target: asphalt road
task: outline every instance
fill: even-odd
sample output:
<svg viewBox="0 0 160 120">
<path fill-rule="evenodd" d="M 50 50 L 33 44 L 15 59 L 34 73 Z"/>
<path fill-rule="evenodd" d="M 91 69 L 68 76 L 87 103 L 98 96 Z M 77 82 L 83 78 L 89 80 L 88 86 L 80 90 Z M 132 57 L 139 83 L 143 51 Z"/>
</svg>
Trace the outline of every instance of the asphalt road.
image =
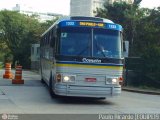
<svg viewBox="0 0 160 120">
<path fill-rule="evenodd" d="M 105 99 L 107 100 L 96 100 L 84 98 L 80 98 L 64 97 L 56 99 L 52 99 L 49 94 L 48 90 L 46 86 L 40 82 L 40 76 L 36 73 L 28 71 L 23 71 L 23 79 L 25 80 L 25 84 L 23 85 L 12 85 L 10 80 L 4 79 L 2 77 L 3 72 L 4 74 L 4 70 L 0 70 L 0 77 L 1 75 L 0 82 L 0 114 L 6 113 L 15 114 L 136 114 L 145 113 L 160 114 L 160 96 L 156 95 L 150 95 L 137 93 L 127 92 L 123 91 L 121 95 L 121 96 L 110 98 Z"/>
</svg>

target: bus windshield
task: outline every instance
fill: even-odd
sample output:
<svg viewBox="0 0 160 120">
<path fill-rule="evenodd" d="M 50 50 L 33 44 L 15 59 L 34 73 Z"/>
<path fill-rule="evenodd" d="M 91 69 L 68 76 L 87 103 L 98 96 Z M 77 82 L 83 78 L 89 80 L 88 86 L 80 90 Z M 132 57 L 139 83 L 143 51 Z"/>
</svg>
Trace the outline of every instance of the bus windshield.
<svg viewBox="0 0 160 120">
<path fill-rule="evenodd" d="M 85 56 L 89 56 L 90 54 L 90 50 L 89 50 L 91 35 L 91 31 L 90 29 L 82 28 L 63 28 L 62 30 L 61 28 L 60 41 L 60 53 L 61 55 L 72 56 L 79 56 L 77 55 Z"/>
<path fill-rule="evenodd" d="M 101 29 L 94 29 L 93 40 L 93 56 L 96 57 L 102 57 L 117 58 L 121 58 L 121 39 L 120 32 L 118 31 L 113 30 Z"/>
<path fill-rule="evenodd" d="M 61 28 L 60 37 L 60 55 L 71 56 L 81 56 L 88 57 L 105 58 L 121 58 L 121 41 L 120 32 L 115 30 L 111 30 L 96 28 L 91 28 L 71 27 L 64 27 L 66 28 Z"/>
</svg>

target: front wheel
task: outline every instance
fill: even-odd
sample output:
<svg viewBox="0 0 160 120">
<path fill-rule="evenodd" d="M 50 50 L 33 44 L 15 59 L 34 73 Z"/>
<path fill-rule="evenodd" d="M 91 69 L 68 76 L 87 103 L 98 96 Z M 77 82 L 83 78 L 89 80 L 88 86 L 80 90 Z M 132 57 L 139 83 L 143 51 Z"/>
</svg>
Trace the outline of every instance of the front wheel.
<svg viewBox="0 0 160 120">
<path fill-rule="evenodd" d="M 101 98 L 97 98 L 97 100 L 105 100 L 107 98 L 105 97 L 99 97 Z"/>
<path fill-rule="evenodd" d="M 52 78 L 52 74 L 49 81 L 49 91 L 52 98 L 57 98 L 58 96 L 54 93 L 53 88 L 52 80 L 53 82 Z"/>
</svg>

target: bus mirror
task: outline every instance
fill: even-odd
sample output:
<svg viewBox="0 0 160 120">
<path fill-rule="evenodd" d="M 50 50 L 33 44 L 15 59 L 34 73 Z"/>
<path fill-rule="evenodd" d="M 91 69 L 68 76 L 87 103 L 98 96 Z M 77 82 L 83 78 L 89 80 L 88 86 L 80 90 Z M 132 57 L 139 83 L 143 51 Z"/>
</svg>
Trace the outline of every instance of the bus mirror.
<svg viewBox="0 0 160 120">
<path fill-rule="evenodd" d="M 127 51 L 126 50 L 125 40 L 124 42 L 123 40 L 123 52 Z"/>
</svg>

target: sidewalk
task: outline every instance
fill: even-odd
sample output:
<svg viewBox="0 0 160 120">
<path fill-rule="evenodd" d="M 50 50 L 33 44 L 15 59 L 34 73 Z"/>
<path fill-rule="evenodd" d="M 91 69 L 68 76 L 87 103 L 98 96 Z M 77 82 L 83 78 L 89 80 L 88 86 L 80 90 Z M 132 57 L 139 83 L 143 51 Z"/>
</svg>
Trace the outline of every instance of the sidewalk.
<svg viewBox="0 0 160 120">
<path fill-rule="evenodd" d="M 147 94 L 156 95 L 160 95 L 160 90 L 154 90 L 144 89 L 133 87 L 122 87 L 122 90 L 132 92 L 140 93 Z"/>
<path fill-rule="evenodd" d="M 0 89 L 0 95 L 5 95 L 3 91 Z"/>
</svg>

